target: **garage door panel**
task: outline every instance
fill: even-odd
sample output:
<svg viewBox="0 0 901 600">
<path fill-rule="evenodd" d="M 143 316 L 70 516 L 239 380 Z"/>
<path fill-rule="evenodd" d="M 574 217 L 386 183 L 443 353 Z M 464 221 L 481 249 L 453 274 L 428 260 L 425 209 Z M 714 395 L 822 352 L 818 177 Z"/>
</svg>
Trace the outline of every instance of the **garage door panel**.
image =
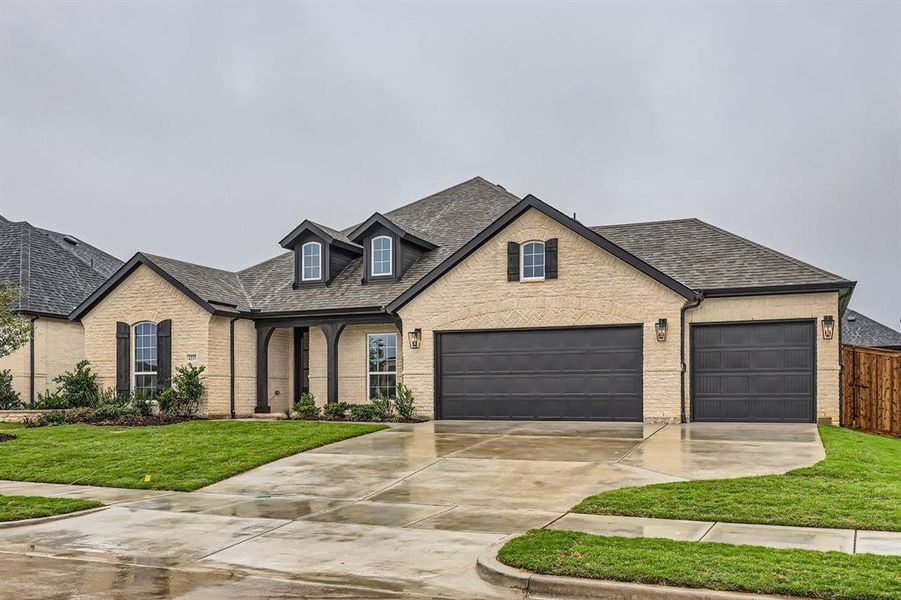
<svg viewBox="0 0 901 600">
<path fill-rule="evenodd" d="M 598 419 L 603 420 L 641 420 L 642 366 L 642 327 L 618 327 L 438 333 L 438 392 L 437 417 L 444 418 Z"/>
<path fill-rule="evenodd" d="M 811 422 L 814 418 L 815 382 L 815 324 L 811 322 L 773 322 L 736 324 L 698 324 L 693 326 L 692 369 L 693 374 L 692 395 L 693 419 L 699 421 Z"/>
</svg>

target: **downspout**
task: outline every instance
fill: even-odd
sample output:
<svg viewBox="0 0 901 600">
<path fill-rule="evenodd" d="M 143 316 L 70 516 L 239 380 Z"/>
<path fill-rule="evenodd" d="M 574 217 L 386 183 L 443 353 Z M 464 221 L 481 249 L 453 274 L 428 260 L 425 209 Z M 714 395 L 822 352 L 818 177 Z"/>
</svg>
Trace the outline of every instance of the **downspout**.
<svg viewBox="0 0 901 600">
<path fill-rule="evenodd" d="M 844 391 L 845 365 L 843 361 L 843 333 L 842 320 L 843 312 L 842 308 L 843 300 L 852 294 L 854 287 L 849 287 L 845 293 L 839 293 L 837 306 L 838 312 L 837 318 L 839 331 L 838 342 L 839 374 L 839 426 L 844 426 L 844 415 L 845 411 L 844 402 Z M 856 353 L 853 353 L 852 358 L 855 364 L 852 374 L 852 382 L 856 381 L 856 364 Z M 855 396 L 854 394 L 855 401 L 853 407 L 855 410 L 854 414 L 856 415 L 856 388 L 854 388 Z"/>
<path fill-rule="evenodd" d="M 681 371 L 680 375 L 681 423 L 687 423 L 687 417 L 685 391 L 685 379 L 687 368 L 685 358 L 685 350 L 686 346 L 685 333 L 685 315 L 687 310 L 698 307 L 704 299 L 703 293 L 699 293 L 695 300 L 688 301 L 680 308 L 680 359 Z"/>
<path fill-rule="evenodd" d="M 30 363 L 29 374 L 29 396 L 31 405 L 35 402 L 35 323 L 39 317 L 34 315 L 30 320 L 30 339 L 29 344 L 30 348 L 29 365 Z"/>
<path fill-rule="evenodd" d="M 230 419 L 236 419 L 235 393 L 235 322 L 240 318 L 240 314 L 229 321 L 230 345 Z"/>
</svg>

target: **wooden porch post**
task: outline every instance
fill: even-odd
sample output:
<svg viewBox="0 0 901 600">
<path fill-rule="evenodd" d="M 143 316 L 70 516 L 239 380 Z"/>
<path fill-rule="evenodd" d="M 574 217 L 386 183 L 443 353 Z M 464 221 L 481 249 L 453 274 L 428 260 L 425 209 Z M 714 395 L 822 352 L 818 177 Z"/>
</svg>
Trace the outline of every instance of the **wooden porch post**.
<svg viewBox="0 0 901 600">
<path fill-rule="evenodd" d="M 327 346 L 327 403 L 334 403 L 338 402 L 338 364 L 339 360 L 338 351 L 338 342 L 341 334 L 346 325 L 344 322 L 326 322 L 319 325 L 326 338 Z"/>
<path fill-rule="evenodd" d="M 255 413 L 270 413 L 270 407 L 268 404 L 268 352 L 269 342 L 275 327 L 267 326 L 261 326 L 256 329 L 257 336 L 256 373 L 256 402 Z"/>
</svg>

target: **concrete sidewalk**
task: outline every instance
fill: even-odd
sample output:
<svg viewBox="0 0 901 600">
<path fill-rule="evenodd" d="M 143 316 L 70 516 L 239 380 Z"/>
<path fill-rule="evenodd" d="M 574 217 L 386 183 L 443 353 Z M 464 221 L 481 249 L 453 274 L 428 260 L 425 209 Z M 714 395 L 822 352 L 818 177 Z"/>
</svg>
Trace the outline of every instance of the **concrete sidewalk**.
<svg viewBox="0 0 901 600">
<path fill-rule="evenodd" d="M 845 552 L 851 554 L 869 553 L 887 555 L 901 555 L 901 532 L 897 532 L 801 527 L 695 521 L 568 513 L 549 525 L 547 529 L 575 531 L 608 536 L 661 538 L 683 541 L 717 542 L 730 544 Z"/>
</svg>

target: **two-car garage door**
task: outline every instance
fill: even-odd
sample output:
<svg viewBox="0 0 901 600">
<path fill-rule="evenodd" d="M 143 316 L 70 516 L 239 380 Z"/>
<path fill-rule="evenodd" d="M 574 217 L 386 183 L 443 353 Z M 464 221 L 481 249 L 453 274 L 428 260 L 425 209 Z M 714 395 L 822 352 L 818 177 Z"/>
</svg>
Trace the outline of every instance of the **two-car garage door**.
<svg viewBox="0 0 901 600">
<path fill-rule="evenodd" d="M 436 417 L 447 419 L 537 419 L 641 421 L 642 415 L 642 326 L 478 331 L 438 333 L 436 338 L 437 396 Z"/>
</svg>

